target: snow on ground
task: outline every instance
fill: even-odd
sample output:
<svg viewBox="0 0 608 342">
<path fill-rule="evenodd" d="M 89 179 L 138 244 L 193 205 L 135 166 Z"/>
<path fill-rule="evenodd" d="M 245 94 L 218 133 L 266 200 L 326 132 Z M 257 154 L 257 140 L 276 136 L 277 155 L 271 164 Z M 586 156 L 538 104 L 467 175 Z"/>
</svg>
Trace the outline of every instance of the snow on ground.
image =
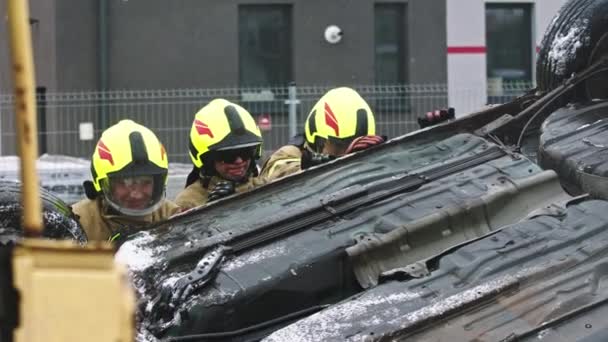
<svg viewBox="0 0 608 342">
<path fill-rule="evenodd" d="M 55 194 L 65 202 L 71 204 L 85 198 L 84 191 L 82 185 L 83 181 L 91 179 L 90 166 L 90 160 L 61 155 L 53 155 L 43 154 L 37 161 L 38 174 L 40 178 L 41 185 L 48 190 Z M 167 188 L 167 198 L 174 199 L 177 194 L 184 186 L 186 178 L 192 167 L 191 164 L 179 163 L 171 163 L 169 166 L 169 174 Z M 14 156 L 0 156 L 0 179 L 6 179 L 17 180 L 20 178 L 19 173 L 20 166 L 18 157 Z"/>
</svg>

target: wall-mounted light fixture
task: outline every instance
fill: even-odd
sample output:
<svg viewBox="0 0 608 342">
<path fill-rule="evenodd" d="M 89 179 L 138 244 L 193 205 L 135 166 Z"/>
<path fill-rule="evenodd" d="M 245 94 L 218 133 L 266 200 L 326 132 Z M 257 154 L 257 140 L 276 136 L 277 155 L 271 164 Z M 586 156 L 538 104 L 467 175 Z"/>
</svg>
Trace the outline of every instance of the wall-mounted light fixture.
<svg viewBox="0 0 608 342">
<path fill-rule="evenodd" d="M 340 42 L 342 38 L 343 34 L 343 32 L 341 28 L 336 25 L 330 25 L 325 29 L 324 36 L 326 41 L 331 44 L 336 44 Z"/>
</svg>

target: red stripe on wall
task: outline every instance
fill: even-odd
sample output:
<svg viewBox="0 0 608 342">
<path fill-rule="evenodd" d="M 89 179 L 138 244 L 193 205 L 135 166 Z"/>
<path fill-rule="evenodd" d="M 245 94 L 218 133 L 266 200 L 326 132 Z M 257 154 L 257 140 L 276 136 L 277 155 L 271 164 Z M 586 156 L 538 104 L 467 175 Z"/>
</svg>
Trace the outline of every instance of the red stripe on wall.
<svg viewBox="0 0 608 342">
<path fill-rule="evenodd" d="M 447 47 L 447 53 L 450 54 L 482 54 L 486 53 L 486 47 L 484 46 L 451 46 Z"/>
</svg>

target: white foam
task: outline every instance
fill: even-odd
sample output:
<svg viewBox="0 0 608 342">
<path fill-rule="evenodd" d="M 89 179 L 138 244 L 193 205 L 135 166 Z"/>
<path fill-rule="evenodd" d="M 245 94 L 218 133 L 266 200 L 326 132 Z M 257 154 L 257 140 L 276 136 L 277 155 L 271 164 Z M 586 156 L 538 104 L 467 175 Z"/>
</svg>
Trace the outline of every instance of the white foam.
<svg viewBox="0 0 608 342">
<path fill-rule="evenodd" d="M 143 231 L 136 237 L 126 242 L 120 247 L 115 256 L 115 261 L 123 264 L 131 271 L 140 271 L 158 262 L 159 262 L 158 254 L 168 249 L 167 245 L 155 248 L 151 248 L 147 246 L 154 239 L 150 233 L 146 231 Z"/>
</svg>

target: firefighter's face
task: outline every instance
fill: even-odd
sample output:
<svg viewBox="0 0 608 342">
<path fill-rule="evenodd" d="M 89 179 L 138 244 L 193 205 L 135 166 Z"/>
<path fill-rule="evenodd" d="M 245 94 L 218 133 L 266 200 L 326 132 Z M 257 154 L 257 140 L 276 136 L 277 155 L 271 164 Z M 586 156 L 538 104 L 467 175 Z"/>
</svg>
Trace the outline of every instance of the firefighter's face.
<svg viewBox="0 0 608 342">
<path fill-rule="evenodd" d="M 150 176 L 138 176 L 140 177 L 124 178 L 119 178 L 111 181 L 111 189 L 113 198 L 115 203 L 127 209 L 140 210 L 147 208 L 152 198 L 154 187 L 154 179 Z"/>
<path fill-rule="evenodd" d="M 214 165 L 217 172 L 222 178 L 233 181 L 241 181 L 246 177 L 248 168 L 249 168 L 252 159 L 244 159 L 239 156 L 235 160 L 231 162 L 223 161 L 215 161 Z"/>
<path fill-rule="evenodd" d="M 348 147 L 348 143 L 337 143 L 333 141 L 329 140 L 328 141 L 327 140 L 323 146 L 322 154 L 326 154 L 331 156 L 338 157 L 344 155 Z"/>
<path fill-rule="evenodd" d="M 217 156 L 214 162 L 214 166 L 217 172 L 222 178 L 233 181 L 242 181 L 247 176 L 247 172 L 254 156 L 255 155 L 256 147 L 244 147 L 246 148 L 233 149 L 220 151 Z"/>
</svg>

